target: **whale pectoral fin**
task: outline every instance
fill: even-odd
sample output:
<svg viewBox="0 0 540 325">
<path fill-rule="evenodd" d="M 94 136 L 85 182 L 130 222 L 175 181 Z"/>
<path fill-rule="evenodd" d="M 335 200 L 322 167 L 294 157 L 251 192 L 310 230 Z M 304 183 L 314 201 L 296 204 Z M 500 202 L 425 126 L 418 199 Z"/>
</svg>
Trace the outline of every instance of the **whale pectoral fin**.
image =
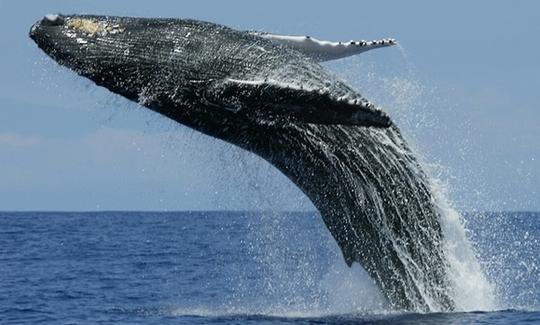
<svg viewBox="0 0 540 325">
<path fill-rule="evenodd" d="M 255 81 L 228 79 L 210 86 L 206 98 L 209 103 L 229 110 L 233 112 L 256 118 L 273 119 L 292 119 L 298 122 L 321 124 L 334 124 L 385 127 L 389 127 L 392 123 L 389 117 L 374 105 L 364 98 L 360 97 L 352 98 L 335 98 L 327 92 L 294 87 L 266 81 Z"/>
<path fill-rule="evenodd" d="M 319 62 L 333 60 L 359 54 L 372 49 L 397 45 L 397 41 L 393 38 L 369 41 L 359 40 L 361 41 L 337 42 L 325 41 L 316 39 L 309 36 L 297 36 L 281 35 L 266 33 L 252 32 L 252 34 L 272 41 L 279 44 L 289 47 L 302 53 L 307 56 L 312 58 Z"/>
</svg>

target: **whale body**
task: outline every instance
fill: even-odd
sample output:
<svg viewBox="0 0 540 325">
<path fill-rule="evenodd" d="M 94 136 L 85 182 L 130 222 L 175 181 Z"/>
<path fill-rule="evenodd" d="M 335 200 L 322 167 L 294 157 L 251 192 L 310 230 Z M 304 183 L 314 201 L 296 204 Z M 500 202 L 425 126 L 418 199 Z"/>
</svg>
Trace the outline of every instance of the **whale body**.
<svg viewBox="0 0 540 325">
<path fill-rule="evenodd" d="M 321 41 L 307 37 L 290 37 L 258 32 L 238 31 L 218 24 L 184 19 L 158 19 L 80 15 L 47 15 L 31 27 L 30 36 L 47 54 L 60 64 L 110 90 L 193 129 L 236 145 L 267 160 L 296 184 L 309 198 L 318 209 L 328 229 L 337 242 L 347 264 L 360 263 L 395 308 L 416 311 L 445 311 L 455 309 L 444 250 L 440 216 L 425 173 L 397 128 L 383 111 L 322 67 L 318 62 L 360 53 L 366 50 L 395 44 L 394 40 L 343 43 Z"/>
</svg>

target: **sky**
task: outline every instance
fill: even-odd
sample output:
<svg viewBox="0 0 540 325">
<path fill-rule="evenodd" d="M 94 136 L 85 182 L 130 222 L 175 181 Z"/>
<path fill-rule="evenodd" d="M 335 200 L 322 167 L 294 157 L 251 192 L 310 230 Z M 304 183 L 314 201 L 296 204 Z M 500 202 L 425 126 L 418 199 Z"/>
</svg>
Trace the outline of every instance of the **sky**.
<svg viewBox="0 0 540 325">
<path fill-rule="evenodd" d="M 307 198 L 287 179 L 267 163 L 249 153 L 186 128 L 94 85 L 48 59 L 27 36 L 31 24 L 47 13 L 86 13 L 133 16 L 191 18 L 224 24 L 238 29 L 304 35 L 330 40 L 373 39 L 394 36 L 401 47 L 371 51 L 356 57 L 330 63 L 326 66 L 369 99 L 383 106 L 417 151 L 427 170 L 443 184 L 453 205 L 464 210 L 540 210 L 540 80 L 540 41 L 540 2 L 536 1 L 230 1 L 14 1 L 0 0 L 0 41 L 0 210 L 194 210 L 253 209 L 314 210 Z"/>
</svg>

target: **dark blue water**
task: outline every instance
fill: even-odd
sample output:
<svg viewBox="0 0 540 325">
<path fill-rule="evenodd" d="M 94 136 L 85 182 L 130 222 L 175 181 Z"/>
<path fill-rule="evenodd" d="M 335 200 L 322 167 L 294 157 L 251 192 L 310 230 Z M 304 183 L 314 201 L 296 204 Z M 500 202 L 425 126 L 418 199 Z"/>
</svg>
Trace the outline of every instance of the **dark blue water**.
<svg viewBox="0 0 540 325">
<path fill-rule="evenodd" d="M 82 324 L 86 323 L 117 324 L 294 323 L 502 323 L 527 323 L 540 322 L 540 213 L 492 213 L 467 215 L 469 234 L 474 241 L 481 263 L 492 282 L 496 285 L 499 308 L 495 311 L 419 314 L 391 311 L 371 281 L 358 266 L 351 268 L 345 266 L 338 249 L 316 213 L 264 213 L 216 212 L 196 213 L 110 212 L 88 213 L 0 213 L 0 324 Z"/>
</svg>

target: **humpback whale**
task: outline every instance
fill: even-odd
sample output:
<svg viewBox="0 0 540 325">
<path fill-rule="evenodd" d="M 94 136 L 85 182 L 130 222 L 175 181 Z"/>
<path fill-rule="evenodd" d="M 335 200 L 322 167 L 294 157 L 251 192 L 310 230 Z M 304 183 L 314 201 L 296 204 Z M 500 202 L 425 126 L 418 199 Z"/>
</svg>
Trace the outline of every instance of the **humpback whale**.
<svg viewBox="0 0 540 325">
<path fill-rule="evenodd" d="M 305 36 L 284 36 L 262 32 L 241 31 L 217 24 L 187 19 L 158 19 L 84 15 L 58 15 L 46 15 L 31 27 L 30 36 L 44 52 L 60 64 L 112 91 L 193 129 L 243 148 L 265 159 L 283 173 L 304 192 L 318 209 L 329 231 L 339 246 L 347 264 L 360 263 L 395 308 L 416 311 L 447 311 L 455 308 L 443 242 L 441 217 L 426 174 L 396 126 L 385 112 L 320 65 L 322 61 L 337 59 L 369 50 L 396 44 L 394 39 L 370 41 L 328 42 Z"/>
</svg>

